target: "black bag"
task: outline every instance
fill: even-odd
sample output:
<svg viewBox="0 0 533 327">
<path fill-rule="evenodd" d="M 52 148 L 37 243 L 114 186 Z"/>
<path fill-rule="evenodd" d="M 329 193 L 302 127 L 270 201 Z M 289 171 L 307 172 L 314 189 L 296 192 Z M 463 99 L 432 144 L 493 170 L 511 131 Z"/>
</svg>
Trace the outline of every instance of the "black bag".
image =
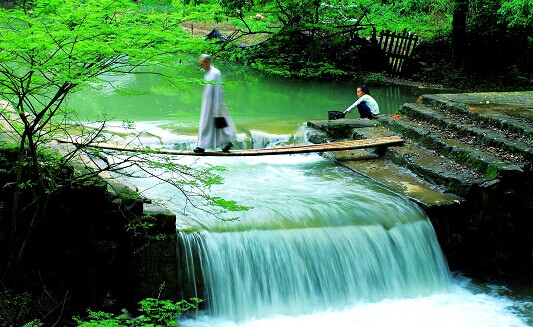
<svg viewBox="0 0 533 327">
<path fill-rule="evenodd" d="M 328 111 L 328 120 L 335 120 L 343 118 L 345 118 L 345 114 L 344 112 L 336 111 Z"/>
<path fill-rule="evenodd" d="M 215 117 L 214 123 L 216 128 L 220 128 L 219 129 L 227 127 L 228 125 L 224 117 Z"/>
</svg>

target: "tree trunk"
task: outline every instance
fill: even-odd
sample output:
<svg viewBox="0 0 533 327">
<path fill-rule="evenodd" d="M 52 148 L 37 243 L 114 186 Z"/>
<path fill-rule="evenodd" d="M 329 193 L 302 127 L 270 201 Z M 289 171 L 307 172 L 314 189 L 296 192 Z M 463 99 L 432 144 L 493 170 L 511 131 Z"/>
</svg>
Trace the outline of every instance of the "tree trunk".
<svg viewBox="0 0 533 327">
<path fill-rule="evenodd" d="M 452 57 L 454 65 L 459 68 L 463 67 L 465 59 L 466 47 L 466 20 L 468 8 L 469 0 L 455 0 L 454 3 L 453 15 L 452 28 Z"/>
</svg>

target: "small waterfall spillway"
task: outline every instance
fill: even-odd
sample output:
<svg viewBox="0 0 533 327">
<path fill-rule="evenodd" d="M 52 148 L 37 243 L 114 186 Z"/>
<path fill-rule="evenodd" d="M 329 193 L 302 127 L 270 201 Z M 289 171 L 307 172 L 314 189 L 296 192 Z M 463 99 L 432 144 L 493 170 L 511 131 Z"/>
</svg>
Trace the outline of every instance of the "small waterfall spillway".
<svg viewBox="0 0 533 327">
<path fill-rule="evenodd" d="M 347 307 L 363 302 L 375 302 L 388 298 L 405 298 L 445 291 L 450 287 L 450 276 L 431 227 L 427 219 L 396 226 L 388 230 L 380 225 L 333 227 L 300 228 L 281 230 L 256 230 L 233 232 L 213 233 L 205 231 L 197 235 L 183 235 L 182 240 L 190 254 L 198 248 L 201 267 L 206 289 L 205 296 L 209 301 L 211 315 L 237 320 L 253 317 L 267 317 L 273 314 L 296 315 Z"/>
<path fill-rule="evenodd" d="M 360 179 L 318 155 L 247 158 L 245 163 L 228 160 L 232 174 L 226 177 L 223 189 L 224 194 L 250 205 L 252 209 L 242 213 L 239 221 L 227 222 L 203 216 L 193 232 L 178 232 L 178 244 L 181 261 L 187 268 L 183 280 L 204 286 L 201 295 L 195 285 L 195 296 L 208 299 L 207 305 L 211 315 L 237 321 L 252 317 L 260 318 L 275 315 L 297 315 L 352 306 L 358 303 L 381 301 L 386 298 L 407 298 L 447 291 L 451 286 L 451 277 L 431 223 L 420 209 L 405 199 L 389 192 L 367 181 L 369 185 L 362 184 Z M 268 147 L 291 138 L 253 133 L 252 144 Z"/>
<path fill-rule="evenodd" d="M 164 205 L 177 215 L 177 249 L 183 298 L 196 297 L 204 300 L 199 309 L 182 317 L 179 322 L 185 327 L 203 327 L 324 326 L 501 326 L 518 327 L 527 326 L 517 304 L 493 290 L 478 289 L 466 279 L 451 275 L 431 223 L 425 213 L 408 199 L 393 193 L 317 154 L 254 157 L 183 157 L 175 159 L 183 164 L 201 167 L 216 166 L 225 167 L 220 173 L 225 183 L 211 186 L 210 195 L 232 200 L 250 208 L 246 211 L 212 214 L 204 207 L 185 205 L 185 196 L 168 185 L 155 181 L 134 179 L 130 180 L 145 196 Z M 255 130 L 239 136 L 236 142 L 238 148 L 269 147 L 305 142 L 307 131 L 303 128 L 292 134 L 271 134 Z M 168 142 L 162 146 L 183 149 L 195 146 L 193 138 L 151 129 L 152 138 L 142 139 L 144 145 L 156 146 L 162 138 Z"/>
</svg>

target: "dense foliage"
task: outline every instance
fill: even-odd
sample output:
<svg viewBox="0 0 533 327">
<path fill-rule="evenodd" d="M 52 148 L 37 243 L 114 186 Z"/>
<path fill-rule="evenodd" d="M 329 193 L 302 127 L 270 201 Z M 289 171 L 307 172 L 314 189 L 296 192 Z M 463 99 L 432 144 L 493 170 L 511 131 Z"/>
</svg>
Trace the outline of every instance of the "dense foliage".
<svg viewBox="0 0 533 327">
<path fill-rule="evenodd" d="M 44 253 L 63 241 L 56 237 L 49 241 L 46 235 L 60 235 L 65 239 L 71 239 L 70 235 L 61 235 L 68 226 L 56 212 L 69 204 L 61 201 L 81 190 L 102 189 L 97 175 L 103 171 L 122 173 L 123 168 L 134 167 L 152 177 L 160 178 L 188 196 L 197 198 L 204 204 L 231 211 L 243 209 L 232 201 L 209 197 L 206 191 L 210 185 L 223 182 L 216 172 L 217 167 L 198 169 L 152 155 L 132 154 L 119 162 L 103 161 L 99 164 L 90 159 L 102 154 L 92 152 L 90 157 L 81 155 L 90 151 L 83 146 L 72 148 L 58 156 L 50 145 L 55 137 L 73 137 L 72 132 L 85 144 L 102 137 L 105 121 L 96 129 L 88 129 L 76 124 L 75 114 L 65 106 L 68 96 L 79 88 L 94 86 L 100 83 L 112 83 L 114 75 L 152 73 L 154 65 L 176 71 L 175 53 L 205 51 L 210 47 L 209 43 L 193 39 L 183 42 L 186 38 L 179 24 L 184 20 L 183 13 L 173 10 L 156 12 L 152 9 L 128 0 L 43 0 L 39 1 L 16 1 L 13 8 L 0 8 L 0 129 L 2 133 L 0 160 L 1 167 L 0 220 L 0 324 L 22 325 L 36 315 L 47 324 L 58 322 L 67 303 L 68 285 L 62 279 L 70 279 L 67 269 L 49 280 L 49 262 L 35 259 L 37 253 Z M 170 76 L 161 76 L 162 80 L 175 88 L 180 82 Z M 46 289 L 52 283 L 56 285 L 64 284 L 65 289 L 50 291 Z M 60 249 L 62 253 L 76 249 Z M 124 231 L 127 222 L 121 221 Z"/>
<path fill-rule="evenodd" d="M 12 138 L 19 147 L 19 155 L 10 220 L 4 219 L 1 224 L 9 231 L 5 240 L 10 248 L 2 253 L 6 256 L 0 269 L 2 280 L 7 276 L 15 276 L 19 266 L 24 262 L 26 245 L 35 226 L 42 220 L 49 197 L 62 182 L 53 180 L 55 174 L 44 174 L 41 149 L 58 130 L 52 123 L 55 117 L 65 117 L 69 115 L 63 104 L 68 95 L 77 88 L 90 82 L 99 82 L 102 76 L 110 74 L 130 73 L 152 61 L 159 61 L 167 51 L 163 46 L 173 36 L 177 21 L 169 17 L 139 15 L 130 1 L 57 1 L 38 1 L 30 10 L 0 10 L 0 92 L 2 98 L 13 106 L 2 108 L 1 117 Z"/>
<path fill-rule="evenodd" d="M 508 26 L 513 27 L 520 27 L 522 28 L 533 27 L 533 2 L 526 0 L 504 0 L 498 10 L 498 14 L 501 15 L 503 21 L 507 23 Z"/>
<path fill-rule="evenodd" d="M 378 31 L 386 29 L 402 30 L 407 28 L 414 32 L 433 33 L 441 21 L 449 21 L 446 10 L 446 1 L 380 3 L 368 1 L 332 1 L 324 2 L 312 0 L 276 1 L 256 1 L 250 0 L 237 2 L 229 1 L 220 1 L 226 14 L 239 19 L 243 34 L 256 33 L 264 33 L 267 38 L 262 42 L 245 50 L 233 49 L 232 58 L 241 59 L 262 70 L 285 76 L 293 76 L 321 78 L 341 77 L 358 72 L 382 71 L 386 69 L 386 63 L 377 46 Z M 258 29 L 252 29 L 256 20 L 262 21 Z"/>
<path fill-rule="evenodd" d="M 405 71 L 405 77 L 465 90 L 489 89 L 495 81 L 499 88 L 510 89 L 523 89 L 531 86 L 533 41 L 531 37 L 532 19 L 532 1 L 516 0 L 499 1 L 493 0 L 465 0 L 447 1 L 437 0 L 415 1 L 410 0 L 394 1 L 340 0 L 331 1 L 297 0 L 287 1 L 251 0 L 231 1 L 227 0 L 188 2 L 187 8 L 194 7 L 207 12 L 202 21 L 208 25 L 211 17 L 214 22 L 224 21 L 224 17 L 240 31 L 222 45 L 221 54 L 233 60 L 239 60 L 259 69 L 273 74 L 311 78 L 344 78 L 385 72 L 388 67 L 372 39 L 372 35 L 384 30 L 400 31 L 407 30 L 420 36 L 420 47 L 410 65 Z M 256 42 L 248 42 L 246 48 L 235 46 L 249 35 L 256 36 Z M 174 2 L 177 7 L 182 6 L 182 2 Z"/>
<path fill-rule="evenodd" d="M 194 298 L 189 301 L 183 300 L 176 302 L 151 298 L 143 299 L 139 304 L 139 311 L 140 315 L 136 317 L 131 316 L 128 312 L 117 315 L 112 313 L 88 311 L 88 316 L 86 319 L 76 318 L 75 319 L 79 327 L 119 327 L 140 326 L 163 327 L 179 326 L 179 323 L 175 320 L 188 310 L 195 308 L 201 300 Z"/>
<path fill-rule="evenodd" d="M 533 55 L 533 41 L 531 37 L 532 27 L 526 23 L 530 18 L 530 10 L 531 4 L 519 1 L 468 0 L 455 0 L 453 29 L 451 34 L 443 34 L 427 40 L 418 47 L 415 57 L 413 71 L 415 78 L 439 83 L 449 87 L 469 91 L 490 90 L 522 90 L 531 88 L 533 84 L 533 67 L 531 59 Z"/>
</svg>

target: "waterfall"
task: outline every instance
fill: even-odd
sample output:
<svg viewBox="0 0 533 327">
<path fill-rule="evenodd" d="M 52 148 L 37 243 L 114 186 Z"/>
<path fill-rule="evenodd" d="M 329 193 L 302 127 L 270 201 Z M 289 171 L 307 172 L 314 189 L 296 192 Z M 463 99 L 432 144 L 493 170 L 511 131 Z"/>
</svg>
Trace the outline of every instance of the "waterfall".
<svg viewBox="0 0 533 327">
<path fill-rule="evenodd" d="M 199 211 L 189 212 L 188 219 L 178 221 L 178 249 L 180 265 L 184 267 L 181 278 L 187 286 L 183 293 L 205 299 L 209 316 L 234 321 L 280 315 L 293 316 L 354 306 L 359 303 L 374 303 L 385 299 L 418 297 L 449 291 L 452 284 L 449 270 L 430 221 L 422 210 L 408 201 L 371 183 L 363 183 L 356 177 L 316 155 L 250 158 L 245 163 L 232 159 L 225 159 L 224 164 L 228 169 L 225 185 L 211 191 L 215 194 L 239 199 L 240 203 L 253 207 L 250 211 L 240 213 L 240 220 L 231 223 L 217 219 Z M 250 143 L 263 146 L 291 142 L 303 137 L 306 129 L 301 129 L 299 134 L 288 136 L 251 132 Z M 261 185 L 261 192 L 255 192 L 257 185 Z"/>
<path fill-rule="evenodd" d="M 233 320 L 274 315 L 297 315 L 350 306 L 362 302 L 374 302 L 387 298 L 404 298 L 428 295 L 437 292 L 447 291 L 451 285 L 449 272 L 429 220 L 421 220 L 397 225 L 388 230 L 382 225 L 371 225 L 296 229 L 252 230 L 236 232 L 222 232 L 180 233 L 180 239 L 185 249 L 186 261 L 191 265 L 200 264 L 206 293 L 197 295 L 207 299 L 211 315 Z M 192 254 L 197 251 L 199 262 L 194 262 Z"/>
<path fill-rule="evenodd" d="M 530 310 L 497 294 L 486 294 L 475 289 L 469 281 L 463 282 L 451 276 L 430 221 L 421 209 L 406 199 L 346 170 L 315 154 L 245 158 L 181 158 L 179 162 L 194 165 L 222 165 L 227 169 L 219 174 L 226 180 L 220 185 L 213 185 L 210 190 L 211 195 L 237 200 L 251 210 L 216 217 L 199 207 L 183 207 L 183 195 L 156 180 L 129 180 L 148 197 L 164 205 L 177 214 L 179 277 L 182 287 L 181 298 L 197 297 L 206 300 L 198 310 L 180 317 L 180 324 L 189 327 L 263 327 L 322 326 L 330 324 L 338 327 L 371 326 L 463 326 L 524 327 L 528 325 L 521 313 Z M 299 141 L 303 136 L 295 134 L 289 136 L 251 131 L 238 146 L 274 146 Z M 177 136 L 174 140 L 186 147 L 191 145 Z M 231 222 L 219 219 L 236 217 L 240 219 Z"/>
<path fill-rule="evenodd" d="M 368 326 L 464 326 L 523 327 L 528 326 L 521 314 L 517 314 L 517 303 L 495 294 L 486 294 L 469 290 L 471 283 L 459 283 L 451 276 L 430 221 L 421 209 L 406 199 L 346 170 L 315 154 L 245 158 L 180 158 L 181 163 L 199 166 L 208 165 L 222 165 L 227 169 L 220 172 L 225 183 L 210 187 L 211 195 L 238 200 L 239 204 L 250 207 L 249 211 L 224 214 L 216 217 L 199 207 L 191 206 L 184 209 L 182 195 L 155 180 L 132 183 L 148 197 L 163 204 L 177 215 L 179 277 L 182 287 L 181 298 L 197 297 L 206 300 L 192 317 L 188 314 L 180 318 L 181 325 L 189 327 L 208 327 L 321 326 L 331 324 L 339 327 Z M 265 133 L 251 130 L 236 146 L 243 147 L 265 147 L 302 142 L 306 131 L 303 127 L 299 132 L 291 135 Z M 150 133 L 172 142 L 163 146 L 191 147 L 191 143 L 180 136 L 169 138 L 155 128 Z M 240 219 L 230 222 L 221 218 L 232 218 L 236 216 Z"/>
</svg>

